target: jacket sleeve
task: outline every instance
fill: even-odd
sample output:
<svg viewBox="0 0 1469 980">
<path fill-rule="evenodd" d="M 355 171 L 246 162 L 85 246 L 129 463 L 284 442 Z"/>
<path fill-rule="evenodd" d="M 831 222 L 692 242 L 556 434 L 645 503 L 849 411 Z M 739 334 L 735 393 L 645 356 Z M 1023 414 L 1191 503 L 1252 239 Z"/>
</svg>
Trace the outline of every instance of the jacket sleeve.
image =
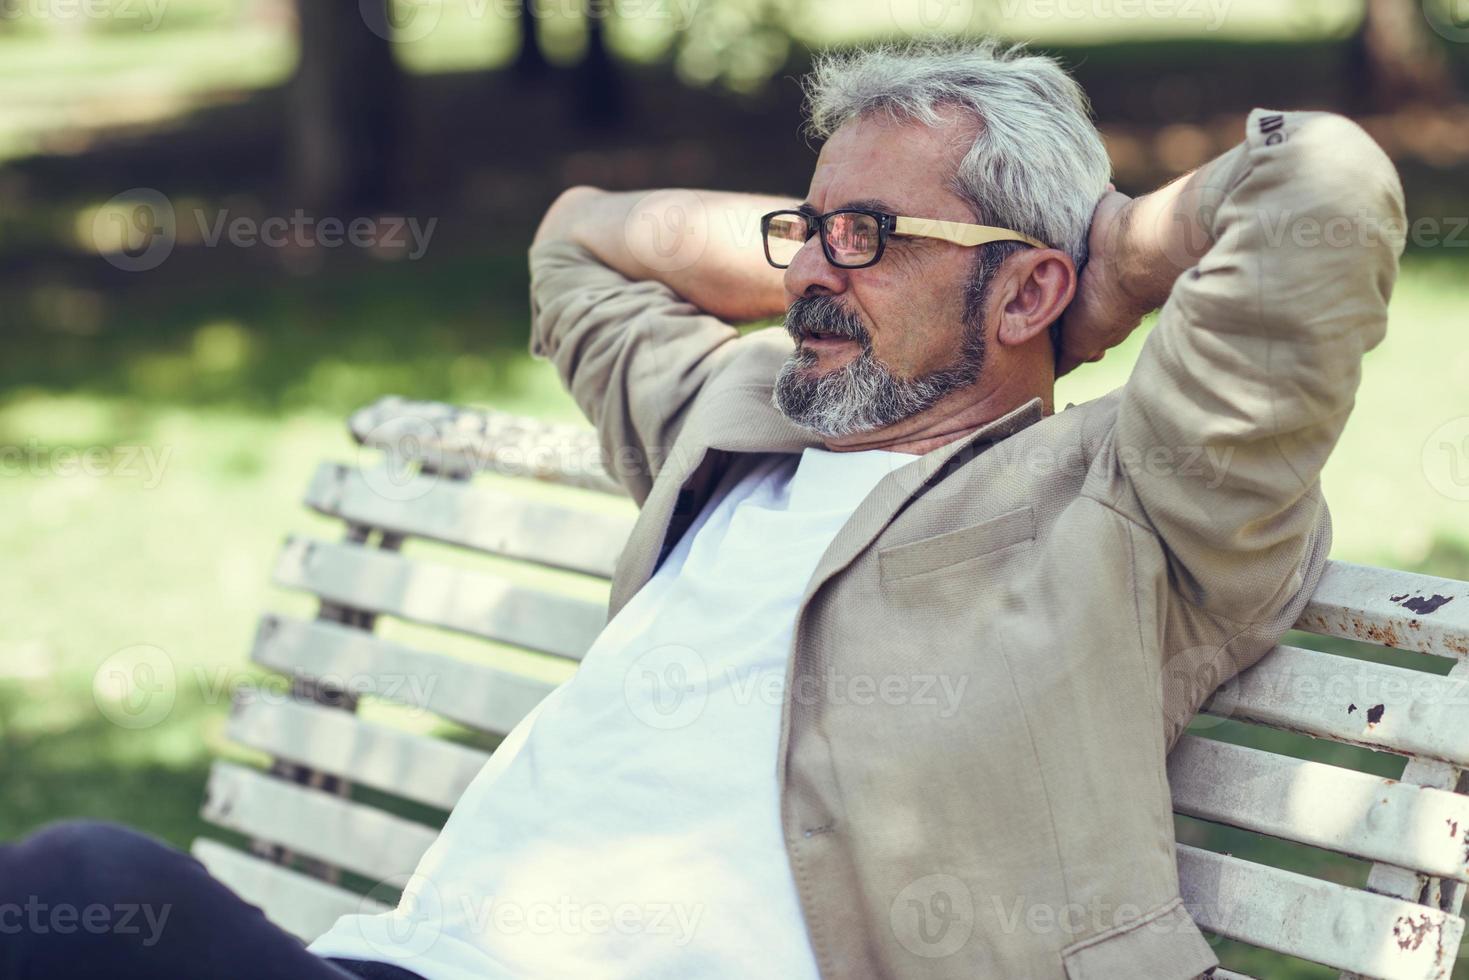
<svg viewBox="0 0 1469 980">
<path fill-rule="evenodd" d="M 1257 623 L 1277 615 L 1304 586 L 1314 539 L 1330 532 L 1318 477 L 1352 409 L 1364 354 L 1382 340 L 1405 229 L 1402 188 L 1390 160 L 1361 128 L 1343 117 L 1319 112 L 1281 113 L 1257 109 L 1249 115 L 1247 138 L 1213 169 L 1203 197 L 1212 244 L 1196 266 L 1178 279 L 1124 389 L 1115 426 L 1114 504 L 1155 533 L 1165 551 L 1173 587 L 1195 607 L 1241 624 Z"/>
<path fill-rule="evenodd" d="M 733 351 L 737 329 L 701 311 L 659 282 L 630 280 L 599 262 L 587 249 L 569 242 L 553 241 L 536 245 L 529 250 L 531 325 L 529 348 L 531 356 L 552 362 L 566 388 L 597 431 L 607 472 L 624 485 L 639 506 L 644 503 L 698 392 Z"/>
<path fill-rule="evenodd" d="M 1256 111 L 1247 118 L 1248 137 L 1212 172 L 1204 196 L 1212 245 L 1197 265 L 1178 279 L 1123 391 L 1096 494 L 1133 524 L 1134 562 L 1140 549 L 1161 551 L 1158 581 L 1140 584 L 1139 603 L 1154 608 L 1147 645 L 1159 660 L 1166 749 L 1171 750 L 1209 694 L 1268 653 L 1298 619 L 1326 568 L 1332 525 L 1318 478 L 1354 404 L 1364 354 L 1382 340 L 1406 228 L 1401 184 L 1391 163 L 1364 130 L 1345 118 L 1325 113 Z"/>
</svg>

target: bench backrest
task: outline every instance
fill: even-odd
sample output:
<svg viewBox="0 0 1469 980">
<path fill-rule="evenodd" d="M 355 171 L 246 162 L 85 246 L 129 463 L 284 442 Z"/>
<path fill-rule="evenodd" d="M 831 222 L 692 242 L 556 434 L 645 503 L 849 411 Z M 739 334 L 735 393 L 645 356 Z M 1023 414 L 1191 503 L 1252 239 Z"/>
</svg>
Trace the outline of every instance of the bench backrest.
<svg viewBox="0 0 1469 980">
<path fill-rule="evenodd" d="M 212 770 L 204 811 L 207 820 L 251 840 L 249 852 L 201 838 L 193 851 L 216 874 L 287 929 L 309 940 L 343 914 L 388 907 L 453 805 L 502 735 L 573 669 L 604 623 L 609 577 L 637 511 L 600 466 L 596 436 L 589 428 L 550 424 L 491 411 L 387 399 L 354 414 L 349 425 L 361 448 L 355 464 L 322 463 L 306 495 L 310 509 L 346 524 L 344 540 L 288 539 L 275 568 L 275 583 L 319 599 L 316 618 L 265 614 L 250 656 L 261 667 L 290 679 L 290 696 L 255 696 L 235 704 L 228 731 L 235 743 L 269 757 L 269 769 L 220 760 Z M 1376 644 L 1375 656 L 1283 645 L 1216 693 L 1169 759 L 1169 776 L 1180 825 L 1178 860 L 1185 903 L 1201 927 L 1219 938 L 1344 970 L 1344 975 L 1413 980 L 1449 977 L 1459 953 L 1463 888 L 1469 880 L 1469 709 L 1469 584 L 1445 579 L 1333 561 L 1297 628 L 1324 637 Z M 1256 972 L 1270 970 L 1271 956 L 1230 946 Z M 1311 746 L 1337 746 L 1311 762 Z M 1357 860 L 1333 863 L 1323 850 Z"/>
</svg>

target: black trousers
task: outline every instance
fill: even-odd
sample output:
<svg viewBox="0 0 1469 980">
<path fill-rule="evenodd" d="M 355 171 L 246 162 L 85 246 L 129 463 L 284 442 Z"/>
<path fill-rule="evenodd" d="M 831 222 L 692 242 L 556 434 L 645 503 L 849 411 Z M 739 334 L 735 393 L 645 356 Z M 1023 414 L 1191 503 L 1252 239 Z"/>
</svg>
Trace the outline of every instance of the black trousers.
<svg viewBox="0 0 1469 980">
<path fill-rule="evenodd" d="M 422 980 L 418 975 L 385 963 L 327 959 L 309 953 L 299 940 L 268 921 L 260 909 L 239 898 L 192 857 L 152 837 L 113 823 L 69 821 L 50 825 L 18 843 L 0 845 L 0 980 L 102 980 L 152 980 L 175 977 L 196 980 L 354 980 Z"/>
</svg>

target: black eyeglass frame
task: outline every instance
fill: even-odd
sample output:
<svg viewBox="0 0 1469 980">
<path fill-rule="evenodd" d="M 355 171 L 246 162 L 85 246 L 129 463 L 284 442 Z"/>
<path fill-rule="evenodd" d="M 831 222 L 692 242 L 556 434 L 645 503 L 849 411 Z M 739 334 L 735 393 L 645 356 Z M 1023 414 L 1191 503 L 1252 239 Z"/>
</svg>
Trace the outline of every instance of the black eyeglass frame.
<svg viewBox="0 0 1469 980">
<path fill-rule="evenodd" d="M 915 218 L 872 209 L 854 207 L 837 209 L 823 214 L 817 214 L 797 209 L 780 209 L 761 216 L 761 239 L 767 262 L 776 269 L 787 269 L 790 263 L 781 264 L 771 255 L 769 227 L 772 220 L 782 215 L 795 215 L 805 220 L 807 232 L 802 245 L 814 234 L 819 234 L 824 255 L 832 266 L 845 269 L 863 269 L 876 264 L 883 257 L 889 235 L 896 234 L 905 237 L 933 238 L 968 247 L 994 242 L 1015 241 L 1039 248 L 1049 247 L 1039 240 L 1008 229 L 967 223 Z M 858 264 L 846 264 L 836 259 L 827 236 L 827 222 L 830 218 L 847 213 L 859 214 L 876 219 L 878 230 L 878 244 L 872 259 Z"/>
</svg>

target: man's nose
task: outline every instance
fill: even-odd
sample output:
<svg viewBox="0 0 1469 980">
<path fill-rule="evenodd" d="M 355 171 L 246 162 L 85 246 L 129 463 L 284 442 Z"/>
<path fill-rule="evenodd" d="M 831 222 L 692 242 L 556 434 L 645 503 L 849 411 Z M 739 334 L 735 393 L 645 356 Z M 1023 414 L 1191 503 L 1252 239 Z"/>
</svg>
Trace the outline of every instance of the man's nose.
<svg viewBox="0 0 1469 980">
<path fill-rule="evenodd" d="M 798 251 L 785 271 L 784 286 L 788 294 L 797 297 L 839 293 L 845 290 L 847 285 L 847 275 L 845 270 L 833 266 L 827 261 L 818 236 L 813 235 Z"/>
</svg>

